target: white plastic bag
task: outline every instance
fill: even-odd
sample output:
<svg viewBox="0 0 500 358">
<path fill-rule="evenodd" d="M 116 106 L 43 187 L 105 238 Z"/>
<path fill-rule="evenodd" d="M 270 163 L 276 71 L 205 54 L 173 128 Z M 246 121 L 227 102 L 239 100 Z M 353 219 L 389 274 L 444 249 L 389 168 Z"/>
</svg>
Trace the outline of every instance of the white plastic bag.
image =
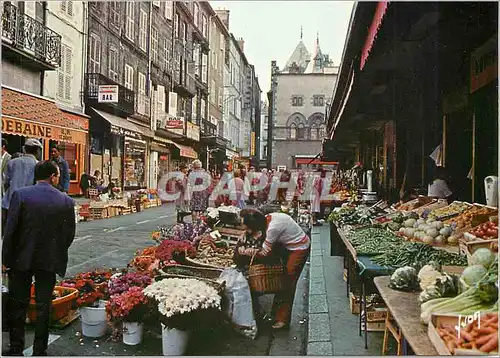
<svg viewBox="0 0 500 358">
<path fill-rule="evenodd" d="M 244 335 L 252 339 L 255 339 L 257 335 L 257 326 L 253 312 L 252 299 L 249 286 L 247 280 L 241 272 L 233 268 L 226 268 L 221 274 L 218 281 L 226 281 L 226 287 L 225 294 L 228 304 L 226 313 L 238 331 Z"/>
</svg>

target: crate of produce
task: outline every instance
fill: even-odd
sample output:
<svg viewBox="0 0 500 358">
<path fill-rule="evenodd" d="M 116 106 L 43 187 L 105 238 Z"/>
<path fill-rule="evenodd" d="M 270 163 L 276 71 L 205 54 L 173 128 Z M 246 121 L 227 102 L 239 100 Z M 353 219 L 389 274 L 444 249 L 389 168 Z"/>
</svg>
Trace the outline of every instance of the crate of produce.
<svg viewBox="0 0 500 358">
<path fill-rule="evenodd" d="M 213 280 L 217 280 L 220 276 L 222 272 L 222 269 L 216 269 L 200 267 L 191 266 L 183 265 L 168 265 L 161 269 L 160 273 L 164 274 L 177 275 L 189 276 L 209 279 Z"/>
<path fill-rule="evenodd" d="M 91 219 L 95 220 L 96 219 L 103 219 L 108 217 L 108 212 L 107 208 L 90 208 L 90 215 Z"/>
<path fill-rule="evenodd" d="M 487 355 L 498 356 L 498 312 L 493 314 L 483 315 L 460 316 L 456 315 L 432 314 L 428 327 L 428 336 L 439 355 L 455 355 L 466 356 Z M 457 328 L 460 327 L 460 336 Z M 474 329 L 476 333 L 471 333 Z M 491 341 L 496 339 L 496 343 Z"/>
</svg>

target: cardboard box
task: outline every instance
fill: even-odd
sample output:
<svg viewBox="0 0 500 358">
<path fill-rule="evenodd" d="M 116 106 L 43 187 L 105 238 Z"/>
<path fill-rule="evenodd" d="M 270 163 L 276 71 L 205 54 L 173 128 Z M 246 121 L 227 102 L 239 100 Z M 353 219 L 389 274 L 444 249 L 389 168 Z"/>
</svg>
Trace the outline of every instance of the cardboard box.
<svg viewBox="0 0 500 358">
<path fill-rule="evenodd" d="M 358 315 L 360 312 L 360 298 L 359 296 L 355 296 L 351 291 L 350 293 L 350 299 L 349 297 L 350 305 L 350 309 L 352 314 Z"/>
<path fill-rule="evenodd" d="M 494 356 L 498 356 L 498 352 L 483 353 L 477 350 L 467 349 L 460 348 L 455 350 L 454 355 L 450 352 L 443 339 L 441 338 L 437 329 L 441 324 L 457 326 L 460 318 L 456 315 L 440 315 L 432 314 L 428 327 L 428 336 L 430 340 L 433 344 L 435 348 L 439 355 L 449 355 L 468 356 L 487 355 Z M 458 332 L 457 335 L 458 338 Z"/>
<path fill-rule="evenodd" d="M 384 308 L 378 308 L 368 307 L 367 314 L 367 322 L 378 322 L 385 321 L 385 320 L 387 316 L 387 308 L 383 307 Z"/>
</svg>

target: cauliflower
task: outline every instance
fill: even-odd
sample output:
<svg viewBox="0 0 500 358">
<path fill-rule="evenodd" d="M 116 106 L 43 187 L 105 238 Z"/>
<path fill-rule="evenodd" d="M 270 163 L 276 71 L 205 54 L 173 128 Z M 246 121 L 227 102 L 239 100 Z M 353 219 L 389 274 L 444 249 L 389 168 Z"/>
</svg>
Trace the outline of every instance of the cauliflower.
<svg viewBox="0 0 500 358">
<path fill-rule="evenodd" d="M 422 290 L 426 290 L 426 288 L 435 282 L 437 278 L 441 277 L 442 273 L 435 269 L 434 266 L 430 265 L 424 265 L 418 274 L 419 284 L 420 282 L 420 287 Z"/>
</svg>

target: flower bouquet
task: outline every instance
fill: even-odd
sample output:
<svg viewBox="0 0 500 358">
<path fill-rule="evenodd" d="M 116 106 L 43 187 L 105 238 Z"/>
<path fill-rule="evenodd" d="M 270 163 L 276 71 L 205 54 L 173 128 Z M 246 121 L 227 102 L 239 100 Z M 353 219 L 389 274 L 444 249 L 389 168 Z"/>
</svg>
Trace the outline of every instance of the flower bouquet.
<svg viewBox="0 0 500 358">
<path fill-rule="evenodd" d="M 196 255 L 196 250 L 192 244 L 186 241 L 164 240 L 159 246 L 156 251 L 155 256 L 160 261 L 160 265 L 164 265 L 173 264 L 180 262 L 182 262 L 186 255 L 191 258 L 194 258 Z"/>
<path fill-rule="evenodd" d="M 191 241 L 196 237 L 205 233 L 210 232 L 210 229 L 206 223 L 202 221 L 199 221 L 195 223 L 181 223 L 177 224 L 167 227 L 159 226 L 158 229 L 161 237 L 160 240 L 164 240 Z"/>
<path fill-rule="evenodd" d="M 149 247 L 137 252 L 133 260 L 129 263 L 129 267 L 133 267 L 139 271 L 144 273 L 148 272 L 151 273 L 159 268 L 159 260 L 155 256 L 156 251 L 157 247 L 153 246 L 154 247 Z"/>
<path fill-rule="evenodd" d="M 138 272 L 131 272 L 124 274 L 120 275 L 114 278 L 109 281 L 109 288 L 108 288 L 110 296 L 120 295 L 121 294 L 128 291 L 130 288 L 135 287 L 144 288 L 151 284 L 152 278 L 148 275 Z"/>
<path fill-rule="evenodd" d="M 106 304 L 106 310 L 107 320 L 110 322 L 114 329 L 113 339 L 117 339 L 122 334 L 124 343 L 132 345 L 138 344 L 142 341 L 143 323 L 149 318 L 151 310 L 148 299 L 144 294 L 142 287 L 132 286 L 126 290 L 111 296 L 110 300 Z"/>
<path fill-rule="evenodd" d="M 157 304 L 161 322 L 167 327 L 186 331 L 203 321 L 207 322 L 206 317 L 212 310 L 220 311 L 221 307 L 221 298 L 215 288 L 202 281 L 194 279 L 167 278 L 156 282 L 147 287 L 144 291 L 144 295 L 154 300 Z"/>
</svg>

